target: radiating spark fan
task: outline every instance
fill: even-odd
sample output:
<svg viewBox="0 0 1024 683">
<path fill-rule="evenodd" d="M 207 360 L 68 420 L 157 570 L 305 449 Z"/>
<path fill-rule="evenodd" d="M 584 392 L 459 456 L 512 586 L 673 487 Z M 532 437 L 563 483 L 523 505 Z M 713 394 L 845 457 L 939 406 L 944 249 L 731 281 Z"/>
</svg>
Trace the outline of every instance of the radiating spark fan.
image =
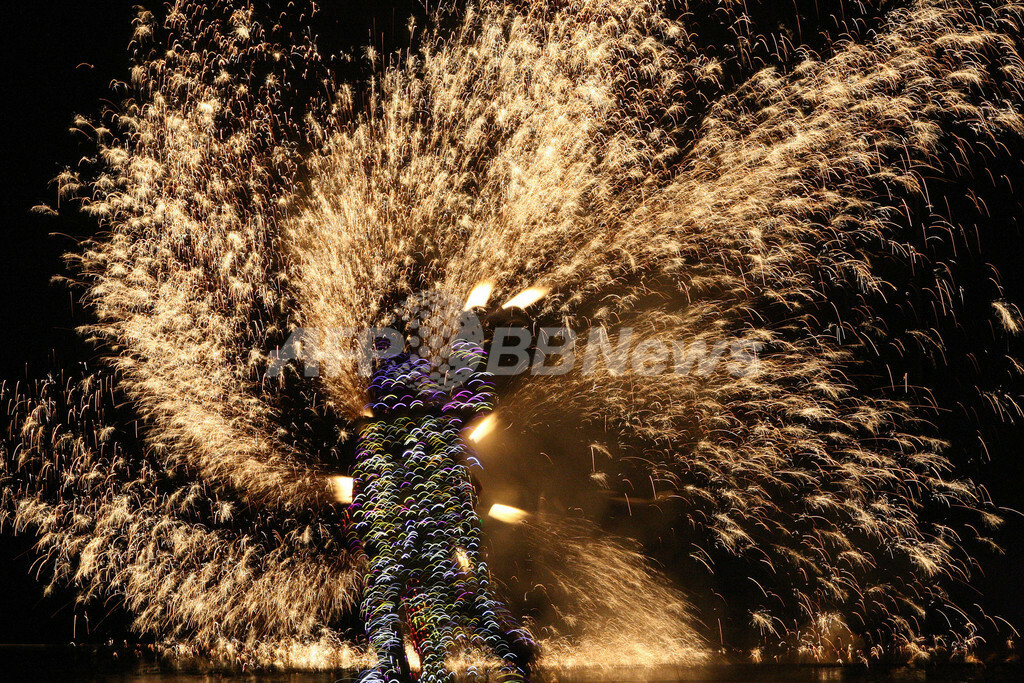
<svg viewBox="0 0 1024 683">
<path fill-rule="evenodd" d="M 612 356 L 559 374 L 528 373 L 505 379 L 497 389 L 497 411 L 469 439 L 484 464 L 484 509 L 497 510 L 494 570 L 541 643 L 542 662 L 696 661 L 705 655 L 703 633 L 722 639 L 721 615 L 764 637 L 793 641 L 817 658 L 849 658 L 855 647 L 919 646 L 927 614 L 948 614 L 957 638 L 974 634 L 947 591 L 974 565 L 971 535 L 999 522 L 981 488 L 954 476 L 921 391 L 887 376 L 901 361 L 942 356 L 941 324 L 958 306 L 952 266 L 927 245 L 958 243 L 959 215 L 942 214 L 937 193 L 1021 138 L 1021 2 L 832 2 L 819 16 L 751 1 L 702 0 L 677 9 L 646 0 L 484 1 L 442 14 L 413 50 L 380 64 L 362 91 L 340 81 L 297 23 L 318 21 L 314 12 L 262 20 L 248 3 L 177 1 L 162 19 L 141 13 L 129 97 L 101 123 L 78 122 L 99 150 L 91 169 L 62 173 L 60 188 L 103 228 L 70 259 L 96 322 L 86 330 L 105 352 L 104 369 L 76 383 L 52 382 L 10 395 L 11 437 L 3 460 L 5 519 L 36 534 L 55 581 L 75 583 L 84 599 L 116 595 L 134 615 L 138 630 L 247 662 L 326 667 L 367 661 L 340 636 L 357 606 L 366 560 L 351 548 L 345 501 L 360 500 L 358 442 L 371 386 L 354 355 L 324 347 L 315 379 L 292 363 L 277 380 L 264 377 L 273 352 L 295 331 L 401 327 L 400 304 L 421 291 L 458 303 L 431 321 L 443 347 L 465 310 L 505 316 L 525 328 L 564 327 Z M 694 610 L 647 556 L 609 530 L 628 516 L 652 519 L 670 573 L 700 609 Z M 633 344 L 672 349 L 673 373 L 613 357 L 627 327 Z M 1018 309 L 998 300 L 993 313 L 1008 335 L 1021 328 Z M 708 359 L 731 342 L 760 352 L 717 365 Z M 447 424 L 438 426 L 457 453 L 468 447 Z M 451 563 L 480 562 L 455 542 Z M 996 405 L 1015 410 L 1012 397 L 991 394 Z"/>
</svg>

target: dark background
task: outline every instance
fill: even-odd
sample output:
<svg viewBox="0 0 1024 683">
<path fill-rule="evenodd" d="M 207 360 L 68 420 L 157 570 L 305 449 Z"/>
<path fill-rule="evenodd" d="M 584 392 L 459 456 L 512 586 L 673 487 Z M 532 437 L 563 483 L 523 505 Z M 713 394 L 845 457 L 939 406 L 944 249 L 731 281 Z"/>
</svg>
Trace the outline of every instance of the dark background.
<svg viewBox="0 0 1024 683">
<path fill-rule="evenodd" d="M 90 221 L 65 211 L 58 219 L 29 212 L 34 205 L 56 203 L 56 192 L 50 181 L 64 166 L 73 165 L 91 150 L 68 131 L 75 113 L 92 116 L 99 112 L 114 80 L 127 78 L 130 62 L 128 50 L 137 0 L 40 0 L 0 2 L 0 47 L 4 52 L 0 77 L 2 180 L 0 187 L 0 333 L 4 342 L 0 356 L 0 381 L 29 381 L 90 360 L 90 353 L 73 329 L 85 321 L 72 293 L 49 281 L 63 270 L 62 254 L 96 229 Z M 982 570 L 971 583 L 987 610 L 1024 625 L 1020 586 L 1024 578 L 1024 527 L 1020 515 L 1008 509 L 1024 505 L 1024 466 L 1019 455 L 1020 427 L 988 421 L 980 427 L 959 416 L 949 417 L 954 443 L 950 457 L 964 466 L 964 472 L 984 484 L 1008 519 L 997 538 L 1007 553 L 980 558 Z M 0 535 L 0 643 L 58 643 L 78 639 L 106 640 L 126 635 L 124 615 L 104 607 L 74 608 L 74 594 L 63 590 L 47 596 L 36 579 L 30 539 L 16 537 L 6 528 Z M 409 44 L 405 21 L 412 11 L 423 16 L 422 5 L 409 1 L 378 4 L 348 0 L 327 1 L 317 26 L 330 48 L 350 48 L 371 42 L 388 50 Z M 1007 300 L 1024 302 L 1024 277 L 1019 262 L 1024 246 L 1016 220 L 1020 212 L 1019 197 L 992 206 L 992 216 L 980 224 L 979 257 L 997 264 Z M 963 319 L 964 341 L 954 335 L 949 354 L 967 356 L 973 330 L 987 327 L 991 318 Z M 963 388 L 953 377 L 935 377 L 940 397 L 954 404 Z M 1024 175 L 1012 159 L 1002 159 L 992 171 L 1009 174 L 1024 189 Z M 983 285 L 987 270 L 979 265 L 963 286 Z M 987 457 L 979 456 L 978 435 L 985 439 Z"/>
<path fill-rule="evenodd" d="M 56 219 L 30 213 L 32 206 L 56 201 L 51 180 L 63 166 L 74 164 L 84 151 L 68 131 L 74 114 L 98 112 L 100 100 L 108 94 L 111 79 L 124 76 L 128 63 L 126 47 L 131 35 L 132 2 L 117 0 L 94 0 L 87 2 L 6 2 L 0 5 L 0 43 L 3 53 L 0 93 L 3 120 L 0 261 L 0 328 L 5 349 L 0 360 L 0 377 L 8 381 L 39 377 L 63 364 L 81 362 L 86 354 L 75 333 L 77 307 L 68 289 L 49 284 L 52 276 L 62 271 L 61 254 L 75 244 L 72 236 L 88 235 L 91 229 L 83 221 Z M 31 539 L 15 538 L 7 528 L 0 537 L 0 641 L 10 643 L 69 642 L 78 629 L 70 593 L 43 597 L 42 585 L 32 578 L 33 558 L 28 552 Z"/>
</svg>

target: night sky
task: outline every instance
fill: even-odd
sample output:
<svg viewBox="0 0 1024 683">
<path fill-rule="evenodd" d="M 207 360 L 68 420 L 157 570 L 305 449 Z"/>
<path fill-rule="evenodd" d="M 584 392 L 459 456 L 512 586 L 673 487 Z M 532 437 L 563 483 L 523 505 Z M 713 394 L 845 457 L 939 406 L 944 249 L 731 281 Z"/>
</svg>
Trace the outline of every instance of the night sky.
<svg viewBox="0 0 1024 683">
<path fill-rule="evenodd" d="M 73 329 L 87 320 L 69 289 L 50 280 L 64 270 L 61 255 L 96 229 L 88 219 L 65 210 L 58 218 L 29 213 L 33 205 L 56 203 L 56 192 L 50 181 L 64 166 L 72 166 L 91 149 L 68 131 L 75 114 L 97 115 L 110 93 L 110 81 L 128 77 L 134 0 L 35 0 L 31 2 L 7 1 L 0 3 L 0 44 L 4 50 L 2 80 L 3 114 L 0 267 L 0 329 L 5 343 L 0 364 L 0 381 L 28 381 L 64 370 L 72 376 L 79 364 L 91 362 L 92 352 Z M 9 529 L 0 534 L 0 643 L 67 643 L 73 636 L 99 641 L 124 637 L 126 620 L 114 607 L 73 608 L 74 593 L 61 591 L 47 597 L 32 576 L 34 569 L 30 538 L 16 538 Z M 980 235 L 975 253 L 966 256 L 961 284 L 969 298 L 974 290 L 982 300 L 991 275 L 984 263 L 996 264 L 1007 300 L 1024 303 L 1024 269 L 1020 264 L 1024 242 L 1018 222 L 1024 190 L 1023 149 L 1010 149 L 989 172 L 1009 177 L 1017 196 L 982 186 L 981 195 L 990 197 L 990 218 L 971 218 Z M 991 418 L 960 415 L 951 409 L 946 426 L 953 444 L 949 455 L 963 473 L 983 483 L 1000 507 L 1024 508 L 1024 459 L 1020 453 L 1021 425 L 1001 424 Z M 405 24 L 415 2 L 390 3 L 367 9 L 365 2 L 347 0 L 328 3 L 318 27 L 328 47 L 349 48 L 371 40 L 387 49 L 409 43 Z M 997 536 L 1007 553 L 979 558 L 981 569 L 967 593 L 977 590 L 976 600 L 1021 627 L 1024 622 L 1019 586 L 1024 582 L 1024 527 L 1021 514 L 1006 511 L 1007 523 Z M 950 337 L 949 355 L 967 363 L 973 353 L 1006 353 L 1007 349 L 980 351 L 971 346 L 975 330 L 989 325 L 979 306 L 977 319 L 960 319 L 963 329 Z M 963 387 L 955 371 L 936 374 L 937 395 L 945 405 L 955 406 Z M 1024 389 L 1020 384 L 1001 388 L 1019 395 Z M 987 444 L 987 459 L 979 445 L 979 433 Z"/>
</svg>

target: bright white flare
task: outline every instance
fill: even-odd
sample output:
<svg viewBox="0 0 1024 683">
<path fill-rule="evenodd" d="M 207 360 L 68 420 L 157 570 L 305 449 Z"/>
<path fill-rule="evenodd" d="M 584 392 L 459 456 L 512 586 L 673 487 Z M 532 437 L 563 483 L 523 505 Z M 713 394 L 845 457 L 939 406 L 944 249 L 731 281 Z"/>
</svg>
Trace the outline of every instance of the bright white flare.
<svg viewBox="0 0 1024 683">
<path fill-rule="evenodd" d="M 329 479 L 333 497 L 336 502 L 342 504 L 351 504 L 353 500 L 354 490 L 354 481 L 352 477 L 342 476 L 332 476 Z"/>
<path fill-rule="evenodd" d="M 467 572 L 471 570 L 472 565 L 466 551 L 462 548 L 458 548 L 456 551 L 456 560 L 459 566 L 463 571 Z"/>
<path fill-rule="evenodd" d="M 465 305 L 464 310 L 468 311 L 474 308 L 480 308 L 485 307 L 490 299 L 493 289 L 493 284 L 490 282 L 481 282 L 473 289 L 469 296 Z"/>
<path fill-rule="evenodd" d="M 531 515 L 527 512 L 518 508 L 501 504 L 494 504 L 490 509 L 488 515 L 493 519 L 510 524 L 526 521 Z"/>
<path fill-rule="evenodd" d="M 550 290 L 546 288 L 536 287 L 531 287 L 521 292 L 503 305 L 502 309 L 518 308 L 525 309 L 541 300 L 548 294 Z"/>
<path fill-rule="evenodd" d="M 475 443 L 479 442 L 493 431 L 497 425 L 497 419 L 493 414 L 488 416 L 475 427 L 471 432 L 468 437 L 469 440 Z"/>
<path fill-rule="evenodd" d="M 406 656 L 412 673 L 419 674 L 422 669 L 422 662 L 419 654 L 414 645 L 410 640 L 406 639 L 404 646 Z"/>
</svg>

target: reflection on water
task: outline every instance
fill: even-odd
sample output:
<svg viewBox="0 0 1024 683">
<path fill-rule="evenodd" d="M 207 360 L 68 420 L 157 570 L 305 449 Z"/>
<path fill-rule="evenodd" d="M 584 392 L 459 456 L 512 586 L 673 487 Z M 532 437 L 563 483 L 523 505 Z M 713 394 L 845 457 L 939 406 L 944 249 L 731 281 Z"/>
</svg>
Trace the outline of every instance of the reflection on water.
<svg viewBox="0 0 1024 683">
<path fill-rule="evenodd" d="M 126 654 L 111 649 L 82 646 L 0 646 L 0 681 L 7 683 L 51 682 L 194 683 L 229 681 L 260 683 L 347 683 L 355 680 L 356 672 L 304 673 L 258 672 L 240 672 L 193 664 L 187 669 L 162 661 L 144 653 Z M 800 683 L 823 682 L 941 681 L 945 682 L 974 681 L 1024 681 L 1024 668 L 1017 666 L 981 667 L 943 667 L 928 669 L 875 669 L 828 667 L 763 665 L 720 665 L 694 668 L 645 670 L 604 668 L 592 672 L 562 673 L 542 672 L 535 678 L 540 683 L 673 683 L 687 681 L 742 682 L 758 683 L 778 681 Z"/>
</svg>

